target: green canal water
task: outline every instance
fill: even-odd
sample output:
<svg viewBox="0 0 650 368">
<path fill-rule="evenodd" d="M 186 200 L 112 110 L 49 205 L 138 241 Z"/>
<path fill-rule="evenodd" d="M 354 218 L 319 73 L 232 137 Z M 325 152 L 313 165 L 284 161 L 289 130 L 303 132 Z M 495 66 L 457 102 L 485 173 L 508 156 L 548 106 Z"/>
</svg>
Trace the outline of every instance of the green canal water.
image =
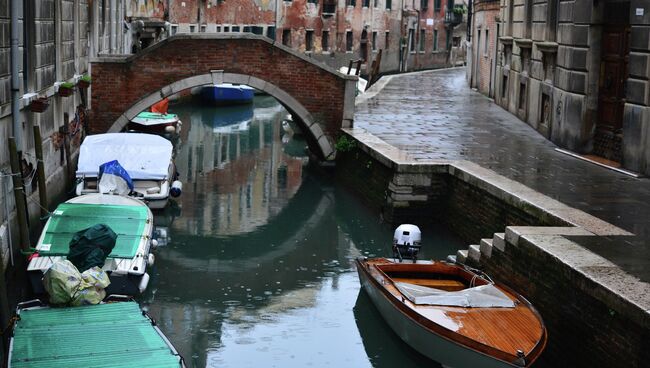
<svg viewBox="0 0 650 368">
<path fill-rule="evenodd" d="M 308 168 L 304 152 L 305 142 L 281 127 L 287 112 L 270 96 L 257 96 L 252 106 L 209 108 L 189 102 L 173 105 L 171 111 L 179 114 L 184 124 L 176 160 L 184 184 L 182 196 L 164 212 L 156 214 L 156 224 L 169 232 L 169 242 L 157 251 L 150 286 L 142 301 L 145 307 L 191 367 L 412 367 L 433 366 L 431 362 L 402 342 L 384 322 L 361 287 L 352 261 L 358 256 L 388 256 L 394 228 L 381 222 L 378 214 L 365 207 L 357 198 L 322 172 Z M 444 228 L 422 226 L 423 246 L 421 258 L 444 258 L 464 245 Z"/>
</svg>

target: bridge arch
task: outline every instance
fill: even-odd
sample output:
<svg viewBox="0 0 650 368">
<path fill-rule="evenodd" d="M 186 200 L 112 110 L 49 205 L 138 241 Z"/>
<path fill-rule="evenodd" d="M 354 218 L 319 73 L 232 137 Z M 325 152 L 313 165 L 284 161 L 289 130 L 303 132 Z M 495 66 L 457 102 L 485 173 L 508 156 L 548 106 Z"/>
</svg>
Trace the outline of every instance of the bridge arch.
<svg viewBox="0 0 650 368">
<path fill-rule="evenodd" d="M 267 93 L 277 99 L 294 115 L 305 132 L 310 149 L 323 159 L 332 159 L 335 153 L 333 140 L 341 127 L 352 127 L 357 76 L 348 76 L 264 37 L 250 34 L 185 34 L 171 37 L 135 55 L 97 57 L 92 60 L 92 90 L 91 129 L 95 132 L 114 132 L 122 130 L 133 117 L 161 99 L 186 89 L 199 86 L 226 83 L 245 84 Z"/>
</svg>

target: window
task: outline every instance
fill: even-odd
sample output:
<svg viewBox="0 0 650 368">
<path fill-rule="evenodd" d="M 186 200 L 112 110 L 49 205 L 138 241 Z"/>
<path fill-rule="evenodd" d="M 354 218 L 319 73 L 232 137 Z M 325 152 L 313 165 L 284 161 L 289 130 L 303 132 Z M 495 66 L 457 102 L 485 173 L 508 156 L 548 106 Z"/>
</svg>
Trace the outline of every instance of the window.
<svg viewBox="0 0 650 368">
<path fill-rule="evenodd" d="M 433 33 L 433 51 L 437 51 L 438 49 L 438 30 L 434 30 Z"/>
<path fill-rule="evenodd" d="M 318 4 L 318 0 L 308 0 L 307 2 L 309 3 Z"/>
<path fill-rule="evenodd" d="M 221 32 L 222 30 L 221 31 L 221 26 L 216 26 L 216 32 Z"/>
<path fill-rule="evenodd" d="M 291 47 L 291 30 L 289 29 L 284 29 L 282 35 L 282 43 L 283 45 Z"/>
<path fill-rule="evenodd" d="M 362 0 L 362 7 L 367 8 L 369 7 L 370 1 L 371 0 Z"/>
<path fill-rule="evenodd" d="M 441 9 L 441 0 L 434 0 L 434 10 L 435 12 L 439 12 Z"/>
<path fill-rule="evenodd" d="M 457 36 L 454 36 L 453 39 L 453 47 L 460 47 L 461 45 L 461 37 Z"/>
<path fill-rule="evenodd" d="M 329 31 L 323 31 L 322 33 L 322 37 L 321 41 L 322 51 L 329 51 Z"/>
<path fill-rule="evenodd" d="M 271 39 L 274 40 L 276 39 L 276 30 L 275 26 L 268 26 L 266 32 L 266 36 Z"/>
<path fill-rule="evenodd" d="M 262 35 L 264 34 L 264 30 L 262 26 L 251 26 L 251 32 L 254 34 L 258 35 Z"/>
<path fill-rule="evenodd" d="M 171 28 L 171 34 L 172 36 L 176 34 L 178 30 L 178 25 L 172 25 Z"/>
<path fill-rule="evenodd" d="M 243 28 L 243 32 L 245 32 L 250 33 L 251 31 L 251 27 L 249 26 L 244 26 Z"/>
<path fill-rule="evenodd" d="M 415 52 L 415 46 L 414 33 L 414 29 L 409 29 L 408 32 L 409 52 Z"/>
<path fill-rule="evenodd" d="M 194 33 L 196 30 L 196 25 L 191 25 L 189 26 L 190 30 L 190 33 Z"/>
<path fill-rule="evenodd" d="M 346 0 L 347 7 L 348 6 L 355 7 L 356 3 L 356 0 Z"/>
<path fill-rule="evenodd" d="M 451 46 L 450 31 L 448 28 L 446 31 L 446 50 L 450 50 Z"/>
<path fill-rule="evenodd" d="M 419 49 L 420 52 L 424 52 L 425 50 L 425 30 L 420 30 Z"/>
<path fill-rule="evenodd" d="M 484 51 L 484 56 L 486 57 L 488 56 L 489 40 L 489 32 L 486 28 L 485 32 L 485 36 Z"/>
<path fill-rule="evenodd" d="M 420 5 L 423 10 L 428 8 L 428 6 L 429 0 L 421 0 L 421 1 Z"/>
<path fill-rule="evenodd" d="M 223 29 L 224 32 L 230 32 L 230 27 L 228 26 L 224 26 Z"/>
<path fill-rule="evenodd" d="M 385 50 L 387 50 L 389 49 L 390 41 L 390 33 L 391 32 L 387 31 L 385 33 Z"/>
<path fill-rule="evenodd" d="M 306 51 L 309 52 L 313 51 L 313 35 L 314 31 L 312 30 L 307 30 L 306 33 L 305 43 L 306 47 Z"/>
<path fill-rule="evenodd" d="M 372 33 L 372 51 L 376 51 L 377 49 L 377 33 L 378 32 L 374 31 Z"/>
<path fill-rule="evenodd" d="M 374 7 L 377 8 L 379 3 L 379 1 L 378 0 L 374 0 Z"/>
<path fill-rule="evenodd" d="M 205 33 L 206 31 L 207 26 L 204 24 L 200 26 L 200 32 Z"/>
<path fill-rule="evenodd" d="M 240 27 L 238 26 L 232 26 L 231 31 L 234 32 L 240 32 Z"/>
<path fill-rule="evenodd" d="M 386 9 L 389 10 L 391 9 L 392 4 L 392 0 L 386 0 Z"/>
<path fill-rule="evenodd" d="M 348 52 L 352 52 L 353 48 L 353 35 L 352 31 L 347 31 L 346 34 L 346 51 Z"/>
<path fill-rule="evenodd" d="M 338 1 L 334 0 L 323 0 L 322 11 L 323 14 L 334 14 L 336 11 L 336 9 Z"/>
</svg>

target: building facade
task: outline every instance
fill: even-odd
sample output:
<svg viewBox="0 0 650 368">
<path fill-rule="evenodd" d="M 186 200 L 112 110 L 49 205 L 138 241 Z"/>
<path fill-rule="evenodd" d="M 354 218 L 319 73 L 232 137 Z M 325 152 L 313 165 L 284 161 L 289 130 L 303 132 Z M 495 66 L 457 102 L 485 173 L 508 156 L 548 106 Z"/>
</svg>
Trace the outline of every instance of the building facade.
<svg viewBox="0 0 650 368">
<path fill-rule="evenodd" d="M 498 40 L 497 36 L 500 24 L 497 21 L 501 7 L 500 0 L 474 0 L 472 7 L 472 14 L 471 21 L 472 27 L 467 60 L 467 76 L 469 85 L 488 97 L 494 97 Z"/>
<path fill-rule="evenodd" d="M 149 23 L 157 21 L 167 22 L 168 34 L 200 32 L 251 32 L 269 37 L 336 68 L 347 66 L 350 60 L 362 60 L 362 73 L 369 73 L 373 62 L 381 56 L 379 72 L 393 72 L 444 67 L 454 63 L 450 56 L 462 61 L 464 57 L 464 48 L 458 43 L 456 52 L 449 53 L 454 48 L 454 37 L 461 39 L 462 35 L 456 35 L 465 18 L 461 9 L 466 9 L 466 0 L 403 0 L 244 0 L 222 1 L 171 0 L 160 8 L 153 7 L 138 13 L 128 13 L 128 17 Z"/>
<path fill-rule="evenodd" d="M 501 0 L 496 32 L 498 39 L 498 52 L 493 85 L 495 102 L 516 115 L 558 145 L 581 154 L 592 155 L 596 160 L 645 174 L 650 173 L 650 88 L 648 81 L 650 74 L 650 2 L 642 0 Z M 474 69 L 472 79 L 484 93 L 485 74 L 480 66 Z M 474 32 L 478 35 L 480 23 L 489 29 L 489 21 L 475 23 Z M 475 44 L 480 42 L 475 36 Z"/>
</svg>

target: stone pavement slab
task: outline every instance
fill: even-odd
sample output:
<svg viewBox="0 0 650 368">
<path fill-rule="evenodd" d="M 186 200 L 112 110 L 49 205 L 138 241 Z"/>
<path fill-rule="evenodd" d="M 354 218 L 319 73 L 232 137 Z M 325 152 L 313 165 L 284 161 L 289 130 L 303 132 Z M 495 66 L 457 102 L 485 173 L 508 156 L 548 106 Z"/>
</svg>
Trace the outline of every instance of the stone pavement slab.
<svg viewBox="0 0 650 368">
<path fill-rule="evenodd" d="M 597 246 L 591 241 L 575 239 L 578 243 L 615 262 L 631 273 L 638 274 L 638 263 L 627 261 L 631 257 L 642 257 L 650 263 L 650 180 L 646 178 L 635 178 L 556 152 L 557 147 L 525 123 L 484 96 L 467 88 L 464 67 L 392 76 L 383 82 L 381 90 L 358 100 L 354 122 L 355 128 L 361 128 L 401 151 L 413 161 L 444 161 L 467 160 L 527 186 L 569 206 L 576 208 L 635 234 L 622 246 L 615 246 L 622 241 L 613 241 L 610 246 Z M 649 277 L 645 274 L 639 276 L 643 279 Z M 636 265 L 626 269 L 626 265 Z"/>
</svg>

